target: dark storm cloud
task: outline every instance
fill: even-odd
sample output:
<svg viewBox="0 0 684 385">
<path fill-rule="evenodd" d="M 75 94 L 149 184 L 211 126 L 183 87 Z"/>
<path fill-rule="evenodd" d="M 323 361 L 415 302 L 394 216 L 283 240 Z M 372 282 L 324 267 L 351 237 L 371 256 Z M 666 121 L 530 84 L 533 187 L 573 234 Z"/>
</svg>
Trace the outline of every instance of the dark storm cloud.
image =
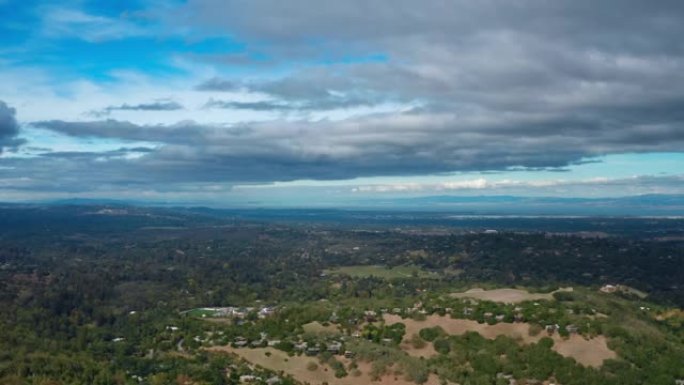
<svg viewBox="0 0 684 385">
<path fill-rule="evenodd" d="M 0 100 L 0 153 L 2 153 L 5 148 L 13 148 L 23 143 L 23 140 L 18 139 L 17 136 L 19 133 L 19 126 L 15 117 L 16 113 L 15 109 L 10 107 L 4 102 Z"/>
</svg>

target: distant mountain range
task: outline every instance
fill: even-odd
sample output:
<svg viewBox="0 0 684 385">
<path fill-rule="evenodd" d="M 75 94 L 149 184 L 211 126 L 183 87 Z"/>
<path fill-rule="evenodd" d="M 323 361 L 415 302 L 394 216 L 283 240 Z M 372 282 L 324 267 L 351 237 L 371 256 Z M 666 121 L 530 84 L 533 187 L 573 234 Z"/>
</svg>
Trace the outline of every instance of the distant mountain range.
<svg viewBox="0 0 684 385">
<path fill-rule="evenodd" d="M 648 195 L 617 197 L 586 198 L 499 196 L 432 196 L 405 198 L 379 199 L 367 202 L 367 204 L 386 209 L 392 208 L 409 210 L 466 212 L 474 214 L 493 215 L 603 215 L 619 216 L 624 215 L 651 216 L 684 216 L 684 195 L 666 195 L 652 194 Z"/>
<path fill-rule="evenodd" d="M 456 215 L 547 215 L 551 216 L 566 215 L 589 216 L 684 216 L 684 195 L 668 195 L 652 194 L 635 196 L 590 198 L 564 197 L 529 197 L 504 195 L 484 196 L 455 196 L 445 195 L 417 197 L 365 199 L 326 208 L 328 209 L 352 210 L 430 212 L 452 213 Z M 102 199 L 73 198 L 49 201 L 35 202 L 32 204 L 60 206 L 127 206 L 150 207 L 196 207 L 201 206 L 217 208 L 242 209 L 313 209 L 310 207 L 302 207 L 263 205 L 256 204 L 249 207 L 242 207 L 238 205 L 186 204 L 180 202 Z M 321 206 L 314 209 L 326 209 Z"/>
</svg>

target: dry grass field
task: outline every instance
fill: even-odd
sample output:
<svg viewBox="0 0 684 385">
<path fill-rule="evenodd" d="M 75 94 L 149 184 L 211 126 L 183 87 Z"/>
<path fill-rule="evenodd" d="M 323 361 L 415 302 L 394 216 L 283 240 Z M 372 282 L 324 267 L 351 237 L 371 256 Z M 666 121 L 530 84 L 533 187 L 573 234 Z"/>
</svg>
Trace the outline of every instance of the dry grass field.
<svg viewBox="0 0 684 385">
<path fill-rule="evenodd" d="M 457 298 L 469 298 L 505 303 L 518 303 L 526 301 L 547 300 L 553 300 L 553 293 L 563 291 L 572 292 L 573 288 L 562 288 L 551 293 L 530 293 L 525 290 L 506 288 L 502 289 L 486 290 L 479 288 L 474 288 L 461 293 L 452 293 L 451 296 Z"/>
<path fill-rule="evenodd" d="M 472 320 L 455 319 L 434 315 L 427 317 L 425 321 L 417 321 L 410 319 L 403 319 L 399 316 L 386 314 L 383 318 L 388 325 L 400 322 L 406 325 L 406 337 L 401 346 L 408 354 L 426 357 L 436 354 L 435 350 L 430 348 L 414 349 L 409 342 L 411 335 L 419 333 L 421 329 L 439 326 L 450 335 L 461 335 L 467 332 L 476 332 L 488 339 L 493 339 L 500 335 L 507 336 L 526 344 L 538 342 L 547 333 L 541 333 L 535 336 L 529 334 L 529 323 L 501 323 L 493 325 L 481 324 Z M 581 336 L 575 335 L 565 339 L 556 334 L 552 336 L 554 343 L 553 350 L 564 356 L 573 358 L 579 363 L 586 366 L 600 367 L 605 359 L 616 358 L 615 352 L 609 349 L 605 337 L 601 336 L 588 340 Z"/>
<path fill-rule="evenodd" d="M 318 322 L 315 321 L 302 325 L 304 332 L 310 334 L 322 335 L 331 334 L 336 334 L 341 333 L 336 326 L 332 325 L 325 326 Z"/>
<path fill-rule="evenodd" d="M 289 357 L 286 353 L 272 348 L 240 349 L 225 346 L 223 347 L 212 347 L 207 350 L 215 352 L 223 352 L 237 355 L 253 364 L 275 371 L 281 371 L 301 382 L 313 385 L 327 383 L 331 385 L 355 385 L 364 384 L 387 385 L 415 385 L 414 383 L 406 380 L 402 376 L 388 375 L 374 381 L 369 374 L 371 369 L 370 363 L 358 362 L 358 369 L 362 373 L 358 376 L 349 375 L 343 378 L 336 378 L 333 371 L 330 367 L 320 364 L 316 357 L 298 356 Z M 431 375 L 426 385 L 439 385 L 439 380 L 435 375 Z M 319 366 L 314 370 L 309 370 L 306 365 L 311 362 L 316 362 Z M 346 359 L 338 358 L 346 366 L 351 362 Z"/>
</svg>

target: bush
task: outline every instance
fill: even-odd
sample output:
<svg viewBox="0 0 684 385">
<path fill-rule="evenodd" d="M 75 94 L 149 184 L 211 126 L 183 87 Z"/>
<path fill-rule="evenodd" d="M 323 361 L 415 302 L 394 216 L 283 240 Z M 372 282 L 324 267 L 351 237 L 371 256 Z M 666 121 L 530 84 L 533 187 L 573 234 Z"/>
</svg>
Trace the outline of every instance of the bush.
<svg viewBox="0 0 684 385">
<path fill-rule="evenodd" d="M 553 295 L 554 299 L 560 302 L 565 302 L 574 301 L 575 297 L 573 293 L 564 291 L 560 291 L 558 292 L 554 292 Z"/>
<path fill-rule="evenodd" d="M 433 343 L 433 345 L 436 351 L 441 354 L 447 354 L 451 351 L 449 342 L 447 339 L 439 338 L 441 339 L 436 339 Z"/>
<path fill-rule="evenodd" d="M 427 341 L 433 341 L 438 337 L 445 334 L 444 330 L 440 327 L 436 326 L 438 327 L 429 328 L 425 328 L 421 330 L 420 329 L 419 335 L 421 338 Z"/>
<path fill-rule="evenodd" d="M 312 361 L 308 363 L 306 367 L 308 371 L 314 371 L 318 369 L 318 364 Z"/>
<path fill-rule="evenodd" d="M 425 347 L 426 346 L 426 342 L 419 336 L 415 334 L 413 334 L 410 341 L 413 348 L 417 349 L 421 349 Z"/>
</svg>

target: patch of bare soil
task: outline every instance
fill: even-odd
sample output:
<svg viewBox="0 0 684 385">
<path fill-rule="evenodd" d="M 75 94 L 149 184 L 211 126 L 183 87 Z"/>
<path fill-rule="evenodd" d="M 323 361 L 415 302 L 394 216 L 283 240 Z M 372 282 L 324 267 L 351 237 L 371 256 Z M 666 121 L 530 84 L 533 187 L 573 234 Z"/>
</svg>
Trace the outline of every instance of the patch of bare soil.
<svg viewBox="0 0 684 385">
<path fill-rule="evenodd" d="M 451 296 L 457 298 L 470 298 L 489 301 L 507 303 L 518 303 L 526 301 L 547 300 L 553 300 L 553 293 L 563 291 L 571 292 L 573 288 L 562 288 L 551 293 L 530 293 L 525 290 L 506 288 L 502 289 L 486 290 L 479 288 L 474 288 L 461 293 L 452 293 Z"/>
<path fill-rule="evenodd" d="M 494 339 L 498 336 L 503 335 L 515 339 L 521 343 L 528 344 L 537 342 L 543 337 L 549 335 L 542 333 L 532 337 L 529 332 L 530 327 L 529 323 L 499 323 L 494 325 L 482 324 L 472 320 L 456 319 L 434 315 L 429 316 L 423 321 L 418 321 L 411 319 L 403 319 L 397 315 L 385 314 L 384 321 L 389 325 L 400 322 L 406 325 L 406 337 L 400 346 L 410 355 L 427 357 L 437 354 L 433 349 L 429 350 L 425 348 L 416 350 L 410 345 L 410 336 L 417 334 L 423 329 L 439 326 L 447 333 L 453 335 L 461 335 L 467 332 L 476 332 L 488 339 Z M 588 340 L 579 335 L 573 335 L 566 339 L 555 333 L 551 338 L 554 340 L 553 350 L 564 356 L 573 358 L 579 363 L 586 366 L 600 367 L 605 359 L 616 358 L 616 353 L 608 348 L 607 341 L 603 335 Z"/>
<path fill-rule="evenodd" d="M 236 355 L 252 363 L 274 371 L 281 371 L 301 382 L 313 385 L 327 383 L 331 385 L 356 385 L 363 384 L 392 385 L 416 385 L 404 379 L 403 375 L 386 375 L 377 380 L 373 380 L 370 375 L 371 369 L 371 363 L 358 362 L 358 370 L 362 373 L 358 376 L 349 375 L 343 378 L 336 378 L 332 369 L 325 365 L 321 365 L 316 357 L 300 356 L 290 357 L 284 352 L 271 348 L 259 348 L 253 349 L 243 348 L 239 349 L 228 346 L 207 348 L 207 350 L 215 352 L 223 352 Z M 440 385 L 438 377 L 434 373 L 424 385 Z M 312 361 L 317 363 L 318 367 L 314 370 L 309 370 L 306 365 Z M 347 359 L 339 358 L 346 366 L 351 362 Z"/>
</svg>

